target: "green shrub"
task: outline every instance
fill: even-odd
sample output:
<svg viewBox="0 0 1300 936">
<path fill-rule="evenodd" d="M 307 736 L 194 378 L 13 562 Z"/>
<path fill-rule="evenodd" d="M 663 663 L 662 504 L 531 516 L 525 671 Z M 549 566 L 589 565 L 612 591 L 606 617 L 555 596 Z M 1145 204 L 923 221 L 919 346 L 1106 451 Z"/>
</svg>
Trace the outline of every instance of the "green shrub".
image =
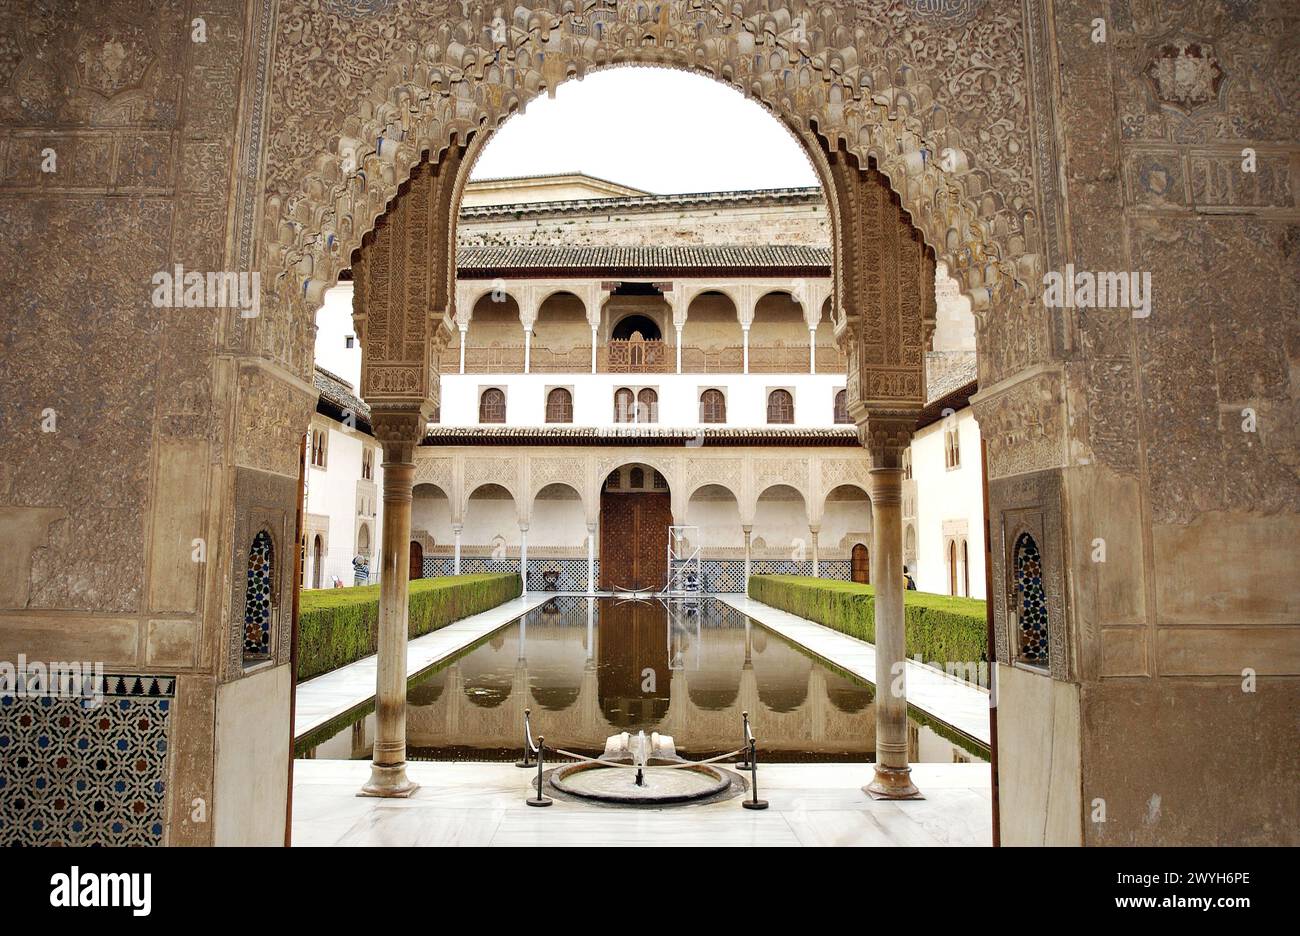
<svg viewBox="0 0 1300 936">
<path fill-rule="evenodd" d="M 377 652 L 377 628 L 380 585 L 341 588 L 306 590 L 300 593 L 297 677 L 301 682 Z M 520 577 L 512 572 L 427 578 L 410 581 L 408 616 L 408 636 L 412 638 L 437 630 L 457 620 L 491 609 L 522 594 Z"/>
<path fill-rule="evenodd" d="M 918 655 L 926 662 L 938 664 L 988 662 L 986 611 L 984 600 L 906 591 L 904 606 L 907 657 L 914 658 Z M 857 583 L 804 576 L 776 575 L 752 575 L 749 582 L 749 596 L 761 602 L 824 625 L 858 639 L 874 643 L 874 587 Z"/>
</svg>

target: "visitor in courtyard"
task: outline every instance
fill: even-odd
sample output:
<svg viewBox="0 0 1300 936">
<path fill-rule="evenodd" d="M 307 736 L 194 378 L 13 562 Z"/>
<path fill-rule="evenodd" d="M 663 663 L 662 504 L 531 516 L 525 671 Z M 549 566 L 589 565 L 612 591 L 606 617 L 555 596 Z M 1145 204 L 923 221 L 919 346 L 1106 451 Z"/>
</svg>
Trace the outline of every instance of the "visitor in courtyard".
<svg viewBox="0 0 1300 936">
<path fill-rule="evenodd" d="M 363 586 L 368 584 L 369 571 L 367 558 L 363 555 L 357 553 L 352 562 L 354 569 L 354 585 L 359 586 Z"/>
</svg>

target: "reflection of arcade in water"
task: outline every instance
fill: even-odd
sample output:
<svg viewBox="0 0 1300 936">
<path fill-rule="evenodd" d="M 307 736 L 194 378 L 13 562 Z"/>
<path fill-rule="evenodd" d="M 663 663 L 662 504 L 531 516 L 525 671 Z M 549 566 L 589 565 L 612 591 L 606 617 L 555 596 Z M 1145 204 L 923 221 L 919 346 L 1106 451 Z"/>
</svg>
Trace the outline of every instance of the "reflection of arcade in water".
<svg viewBox="0 0 1300 936">
<path fill-rule="evenodd" d="M 583 753 L 600 753 L 608 736 L 623 731 L 657 731 L 674 736 L 679 752 L 693 759 L 734 749 L 739 745 L 742 711 L 749 711 L 766 758 L 778 761 L 832 760 L 867 761 L 874 755 L 873 688 L 832 670 L 723 603 L 706 598 L 695 606 L 560 596 L 505 628 L 413 686 L 408 695 L 408 755 L 414 759 L 513 759 L 519 756 L 524 708 L 532 708 L 534 729 L 555 746 Z M 909 727 L 911 761 L 928 762 L 978 759 L 915 722 Z M 374 715 L 318 746 L 314 757 L 369 757 Z"/>
</svg>

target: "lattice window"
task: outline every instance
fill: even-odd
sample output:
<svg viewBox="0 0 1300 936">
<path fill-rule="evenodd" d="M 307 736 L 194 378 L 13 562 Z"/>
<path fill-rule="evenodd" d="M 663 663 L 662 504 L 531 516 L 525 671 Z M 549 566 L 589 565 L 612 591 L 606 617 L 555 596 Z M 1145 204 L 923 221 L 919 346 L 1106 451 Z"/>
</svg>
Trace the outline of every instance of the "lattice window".
<svg viewBox="0 0 1300 936">
<path fill-rule="evenodd" d="M 244 657 L 262 658 L 269 656 L 271 624 L 274 606 L 275 579 L 274 574 L 274 545 L 269 532 L 264 529 L 255 534 L 248 553 L 246 580 L 244 623 Z"/>
<path fill-rule="evenodd" d="M 546 407 L 546 423 L 573 423 L 573 404 L 571 392 L 564 388 L 554 388 L 548 393 Z"/>
<path fill-rule="evenodd" d="M 792 395 L 787 390 L 777 389 L 769 394 L 767 404 L 767 420 L 769 424 L 792 424 L 794 420 L 794 404 Z"/>
<path fill-rule="evenodd" d="M 1032 535 L 1026 532 L 1021 534 L 1014 543 L 1012 564 L 1013 576 L 1013 597 L 1018 619 L 1019 658 L 1035 665 L 1047 666 L 1049 661 L 1047 604 L 1043 582 L 1042 560 L 1038 545 Z"/>
<path fill-rule="evenodd" d="M 653 487 L 657 490 L 668 490 L 668 485 L 666 480 L 664 477 L 659 471 L 655 470 L 653 474 Z"/>
<path fill-rule="evenodd" d="M 637 395 L 637 402 L 636 423 L 657 423 L 658 409 L 658 401 L 657 392 L 650 388 L 642 388 Z"/>
<path fill-rule="evenodd" d="M 497 388 L 489 388 L 484 390 L 480 398 L 479 417 L 480 423 L 502 424 L 506 422 L 506 401 L 504 392 Z"/>
<path fill-rule="evenodd" d="M 700 396 L 700 422 L 705 423 L 726 423 L 726 402 L 724 394 L 716 389 L 707 389 Z"/>
<path fill-rule="evenodd" d="M 833 419 L 835 424 L 849 424 L 851 420 L 847 410 L 847 395 L 846 390 L 842 389 L 836 393 L 834 400 L 834 414 Z"/>
<path fill-rule="evenodd" d="M 631 389 L 621 388 L 616 391 L 614 398 L 614 423 L 630 423 L 635 419 L 634 395 Z"/>
</svg>

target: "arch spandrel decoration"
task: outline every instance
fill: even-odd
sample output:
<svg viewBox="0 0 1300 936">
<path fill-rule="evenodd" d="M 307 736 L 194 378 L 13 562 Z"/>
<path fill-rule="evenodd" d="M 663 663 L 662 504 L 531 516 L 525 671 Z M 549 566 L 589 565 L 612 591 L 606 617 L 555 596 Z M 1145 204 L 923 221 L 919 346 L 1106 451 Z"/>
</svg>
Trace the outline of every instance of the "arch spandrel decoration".
<svg viewBox="0 0 1300 936">
<path fill-rule="evenodd" d="M 607 0 L 555 0 L 516 7 L 508 22 L 494 22 L 495 8 L 469 2 L 438 17 L 415 3 L 340 10 L 338 0 L 284 4 L 273 66 L 282 92 L 271 104 L 274 137 L 268 162 L 262 269 L 274 276 L 280 296 L 290 304 L 316 303 L 426 151 L 434 161 L 453 144 L 475 147 L 508 115 L 567 78 L 619 63 L 657 64 L 703 72 L 735 86 L 773 111 L 807 144 L 815 135 L 831 153 L 841 150 L 862 166 L 873 166 L 900 197 L 902 207 L 972 300 L 978 320 L 994 304 L 1027 321 L 1014 333 L 1029 336 L 1044 317 L 1028 303 L 1039 291 L 1042 263 L 1037 226 L 1025 53 L 1028 32 L 1020 5 L 968 0 L 937 13 L 912 0 L 846 7 L 793 0 L 772 8 L 760 1 L 677 0 L 658 4 L 616 4 Z M 852 217 L 852 206 L 828 184 L 832 217 Z M 343 66 L 358 91 L 338 93 L 336 73 Z M 837 232 L 834 243 L 837 271 L 851 261 Z M 1008 350 L 1003 370 L 1024 363 L 1024 348 Z M 325 150 L 318 147 L 321 126 L 338 128 Z M 329 84 L 327 100 L 310 99 L 309 89 Z M 942 54 L 959 42 L 965 55 Z M 812 153 L 825 182 L 825 160 Z"/>
</svg>

